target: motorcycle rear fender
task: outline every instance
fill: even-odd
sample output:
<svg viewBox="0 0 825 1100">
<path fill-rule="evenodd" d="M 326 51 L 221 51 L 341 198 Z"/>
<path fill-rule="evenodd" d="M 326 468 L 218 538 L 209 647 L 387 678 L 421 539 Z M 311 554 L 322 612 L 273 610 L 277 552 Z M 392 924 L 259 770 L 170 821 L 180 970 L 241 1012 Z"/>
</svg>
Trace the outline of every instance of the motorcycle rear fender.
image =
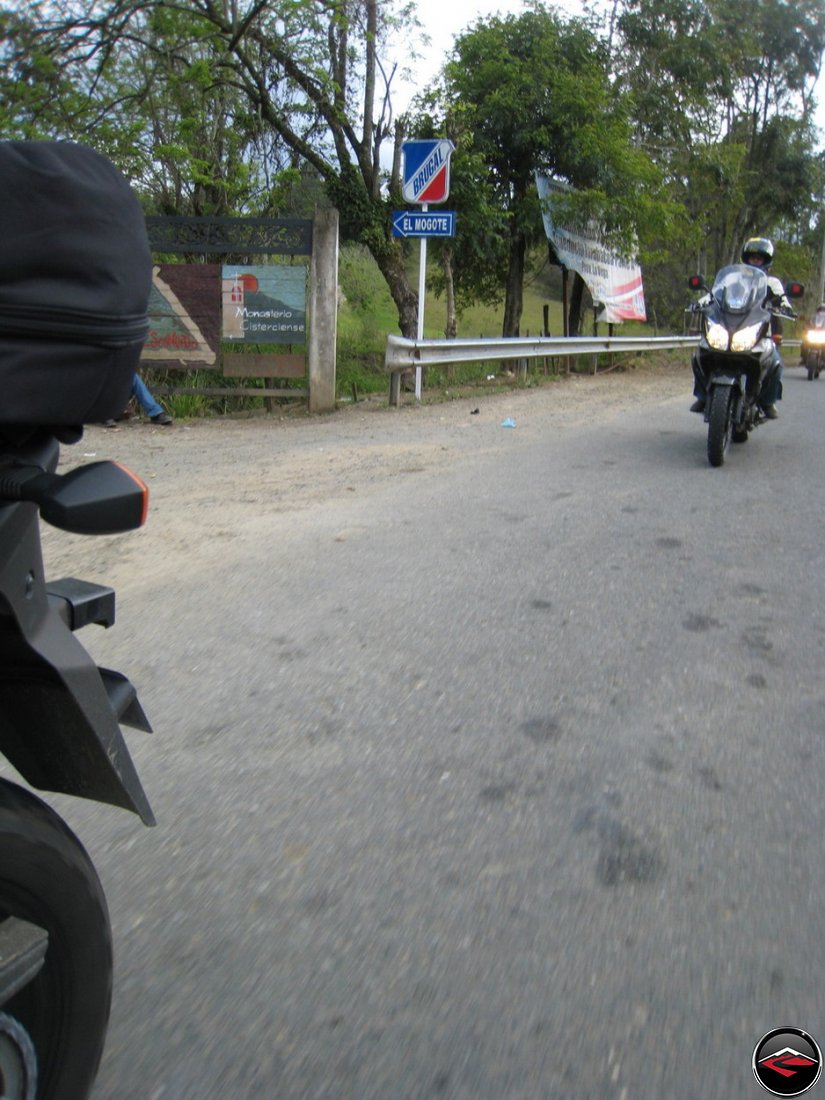
<svg viewBox="0 0 825 1100">
<path fill-rule="evenodd" d="M 118 715 L 147 730 L 149 726 L 129 682 L 119 674 L 99 669 L 67 625 L 66 617 L 49 598 L 43 570 L 36 505 L 22 503 L 0 507 L 0 750 L 30 785 L 116 805 L 136 812 L 148 826 L 155 820 L 121 733 Z"/>
</svg>

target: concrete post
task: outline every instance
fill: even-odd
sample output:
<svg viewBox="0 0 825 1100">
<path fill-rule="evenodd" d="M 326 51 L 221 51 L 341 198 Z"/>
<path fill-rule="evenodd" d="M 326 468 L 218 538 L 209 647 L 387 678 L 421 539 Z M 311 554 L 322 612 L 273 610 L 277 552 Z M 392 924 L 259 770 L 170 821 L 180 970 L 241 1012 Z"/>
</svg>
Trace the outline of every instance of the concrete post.
<svg viewBox="0 0 825 1100">
<path fill-rule="evenodd" d="M 313 413 L 332 412 L 336 406 L 336 363 L 338 276 L 338 237 L 339 215 L 336 209 L 316 209 L 313 226 L 313 245 L 310 269 L 310 329 L 308 351 L 309 411 Z"/>
</svg>

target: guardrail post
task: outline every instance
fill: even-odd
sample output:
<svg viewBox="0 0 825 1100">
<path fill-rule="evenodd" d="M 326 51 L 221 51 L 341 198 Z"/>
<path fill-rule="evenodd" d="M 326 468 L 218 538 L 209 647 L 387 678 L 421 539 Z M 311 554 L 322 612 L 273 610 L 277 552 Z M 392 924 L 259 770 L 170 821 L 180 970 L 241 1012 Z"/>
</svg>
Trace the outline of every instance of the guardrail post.
<svg viewBox="0 0 825 1100">
<path fill-rule="evenodd" d="M 401 384 L 402 372 L 398 371 L 393 371 L 390 375 L 390 381 L 389 404 L 394 407 L 400 407 Z"/>
</svg>

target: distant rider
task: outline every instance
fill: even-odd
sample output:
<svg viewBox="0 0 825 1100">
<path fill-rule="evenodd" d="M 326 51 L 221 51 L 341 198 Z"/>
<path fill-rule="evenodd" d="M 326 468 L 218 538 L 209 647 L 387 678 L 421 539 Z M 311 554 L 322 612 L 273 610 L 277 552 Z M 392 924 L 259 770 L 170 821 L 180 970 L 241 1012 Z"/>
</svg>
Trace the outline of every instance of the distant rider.
<svg viewBox="0 0 825 1100">
<path fill-rule="evenodd" d="M 821 302 L 817 309 L 811 323 L 810 328 L 820 330 L 825 329 L 825 302 Z M 803 366 L 807 366 L 807 353 L 810 347 L 807 335 L 803 338 L 801 350 L 801 361 Z"/>
<path fill-rule="evenodd" d="M 771 333 L 774 345 L 773 361 L 766 374 L 759 396 L 759 405 L 766 418 L 772 420 L 778 417 L 776 402 L 781 399 L 783 364 L 778 347 L 782 340 L 782 318 L 772 314 L 771 321 Z M 774 251 L 772 242 L 766 238 L 750 238 L 745 242 L 741 256 L 741 263 L 767 271 L 773 261 Z M 706 404 L 706 382 L 698 363 L 698 356 L 694 354 L 692 364 L 694 376 L 694 395 L 696 399 L 691 408 L 691 412 L 704 413 Z M 790 311 L 790 303 L 785 294 L 781 279 L 768 275 L 770 298 Z"/>
</svg>

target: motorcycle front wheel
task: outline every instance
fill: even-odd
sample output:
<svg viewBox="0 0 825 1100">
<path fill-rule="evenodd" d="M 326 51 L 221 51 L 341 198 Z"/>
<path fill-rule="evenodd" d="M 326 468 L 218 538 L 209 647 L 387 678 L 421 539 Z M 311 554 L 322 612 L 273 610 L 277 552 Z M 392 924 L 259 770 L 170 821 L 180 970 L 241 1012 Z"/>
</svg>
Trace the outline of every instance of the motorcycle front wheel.
<svg viewBox="0 0 825 1100">
<path fill-rule="evenodd" d="M 714 467 L 720 467 L 724 461 L 731 434 L 731 417 L 730 413 L 732 394 L 728 386 L 713 388 L 711 393 L 709 419 L 707 452 L 710 465 Z"/>
<path fill-rule="evenodd" d="M 92 863 L 78 839 L 46 804 L 19 786 L 0 780 L 0 920 L 13 916 L 43 928 L 49 939 L 44 965 L 35 978 L 2 1007 L 2 1013 L 18 1024 L 33 1050 L 38 1083 L 36 1100 L 87 1100 L 102 1056 L 110 1009 L 112 985 L 112 945 L 108 911 L 103 891 Z M 0 1060 L 0 1095 L 4 1095 L 3 1064 Z"/>
</svg>

